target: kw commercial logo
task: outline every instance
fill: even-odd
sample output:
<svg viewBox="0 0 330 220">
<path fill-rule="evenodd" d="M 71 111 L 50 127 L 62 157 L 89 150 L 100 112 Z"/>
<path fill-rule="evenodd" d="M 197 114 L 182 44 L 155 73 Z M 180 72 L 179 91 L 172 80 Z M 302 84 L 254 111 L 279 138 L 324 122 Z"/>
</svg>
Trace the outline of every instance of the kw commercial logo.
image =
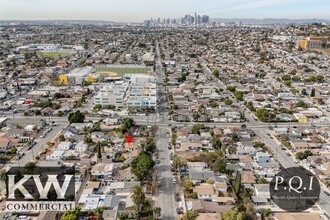
<svg viewBox="0 0 330 220">
<path fill-rule="evenodd" d="M 318 179 L 310 172 L 303 168 L 299 167 L 290 167 L 292 168 L 285 169 L 276 174 L 270 183 L 270 196 L 274 203 L 284 210 L 293 212 L 296 211 L 302 211 L 306 210 L 314 205 L 318 201 L 320 194 L 320 185 Z"/>
<path fill-rule="evenodd" d="M 6 176 L 6 211 L 18 212 L 37 211 L 65 211 L 74 209 L 75 203 L 75 182 L 74 178 L 75 168 L 73 167 L 68 168 L 56 167 L 34 167 L 29 169 L 20 167 L 11 167 Z"/>
</svg>

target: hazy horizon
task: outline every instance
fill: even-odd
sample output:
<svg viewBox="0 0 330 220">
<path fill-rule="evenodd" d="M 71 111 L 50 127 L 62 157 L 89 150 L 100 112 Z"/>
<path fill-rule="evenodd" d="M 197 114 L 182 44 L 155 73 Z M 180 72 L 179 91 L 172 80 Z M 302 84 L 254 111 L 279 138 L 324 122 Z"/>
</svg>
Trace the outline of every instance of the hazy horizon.
<svg viewBox="0 0 330 220">
<path fill-rule="evenodd" d="M 186 14 L 194 15 L 195 12 L 201 15 L 208 14 L 210 18 L 239 19 L 263 19 L 267 18 L 280 19 L 284 18 L 289 19 L 330 19 L 330 1 L 326 0 L 317 0 L 313 1 L 301 0 L 234 0 L 230 1 L 220 0 L 210 0 L 206 3 L 199 0 L 183 0 L 179 1 L 169 0 L 164 1 L 144 0 L 135 1 L 129 0 L 116 1 L 112 0 L 47 0 L 0 0 L 0 20 L 99 20 L 121 22 L 140 22 L 147 19 L 154 18 L 178 18 L 182 17 Z"/>
</svg>

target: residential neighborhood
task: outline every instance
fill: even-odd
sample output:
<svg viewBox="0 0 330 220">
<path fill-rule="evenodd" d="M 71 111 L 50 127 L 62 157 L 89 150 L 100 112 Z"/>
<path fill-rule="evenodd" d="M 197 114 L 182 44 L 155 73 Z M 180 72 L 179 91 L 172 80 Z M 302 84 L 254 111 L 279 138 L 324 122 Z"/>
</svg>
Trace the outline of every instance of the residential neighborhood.
<svg viewBox="0 0 330 220">
<path fill-rule="evenodd" d="M 281 25 L 253 25 L 238 23 L 209 22 L 206 15 L 199 18 L 196 13 L 197 21 L 193 22 L 190 15 L 179 22 L 156 22 L 148 20 L 143 23 L 90 23 L 75 25 L 69 23 L 45 24 L 34 21 L 23 23 L 0 22 L 0 81 L 0 219 L 94 219 L 182 219 L 186 220 L 221 219 L 225 220 L 244 219 L 292 220 L 296 219 L 325 220 L 330 217 L 330 26 L 323 23 L 316 23 Z M 38 167 L 59 168 L 73 168 L 75 191 L 73 197 L 74 209 L 63 211 L 46 211 L 8 210 L 7 172 L 14 167 L 19 167 L 25 175 Z M 308 170 L 321 185 L 317 202 L 302 212 L 284 210 L 274 200 L 269 186 L 279 172 L 292 167 Z"/>
</svg>

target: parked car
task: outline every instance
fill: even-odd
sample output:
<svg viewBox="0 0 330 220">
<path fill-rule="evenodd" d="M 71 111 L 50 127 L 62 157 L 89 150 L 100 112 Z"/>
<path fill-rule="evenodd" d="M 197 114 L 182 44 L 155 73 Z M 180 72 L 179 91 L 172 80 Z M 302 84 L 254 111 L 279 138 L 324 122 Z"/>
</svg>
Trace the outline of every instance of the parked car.
<svg viewBox="0 0 330 220">
<path fill-rule="evenodd" d="M 174 175 L 172 178 L 174 184 L 176 184 L 176 177 Z"/>
<path fill-rule="evenodd" d="M 175 201 L 178 202 L 180 201 L 179 193 L 175 193 Z"/>
</svg>

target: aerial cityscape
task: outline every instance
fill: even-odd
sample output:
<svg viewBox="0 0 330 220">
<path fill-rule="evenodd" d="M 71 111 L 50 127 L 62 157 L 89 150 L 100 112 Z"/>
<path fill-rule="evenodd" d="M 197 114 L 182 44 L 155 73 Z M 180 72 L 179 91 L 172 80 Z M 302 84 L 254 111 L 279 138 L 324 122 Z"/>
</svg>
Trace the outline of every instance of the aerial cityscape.
<svg viewBox="0 0 330 220">
<path fill-rule="evenodd" d="M 49 1 L 49 5 L 36 0 L 27 3 L 17 0 L 2 0 L 0 4 L 0 112 L 0 220 L 85 220 L 146 219 L 175 220 L 325 220 L 330 219 L 330 6 L 327 1 L 317 0 L 312 4 L 306 1 L 247 1 L 243 0 L 199 2 L 185 0 L 181 2 L 144 0 L 140 2 L 127 0 L 119 3 L 112 1 L 81 1 L 81 7 L 76 5 L 79 1 Z M 307 5 L 294 8 L 299 3 Z"/>
</svg>

